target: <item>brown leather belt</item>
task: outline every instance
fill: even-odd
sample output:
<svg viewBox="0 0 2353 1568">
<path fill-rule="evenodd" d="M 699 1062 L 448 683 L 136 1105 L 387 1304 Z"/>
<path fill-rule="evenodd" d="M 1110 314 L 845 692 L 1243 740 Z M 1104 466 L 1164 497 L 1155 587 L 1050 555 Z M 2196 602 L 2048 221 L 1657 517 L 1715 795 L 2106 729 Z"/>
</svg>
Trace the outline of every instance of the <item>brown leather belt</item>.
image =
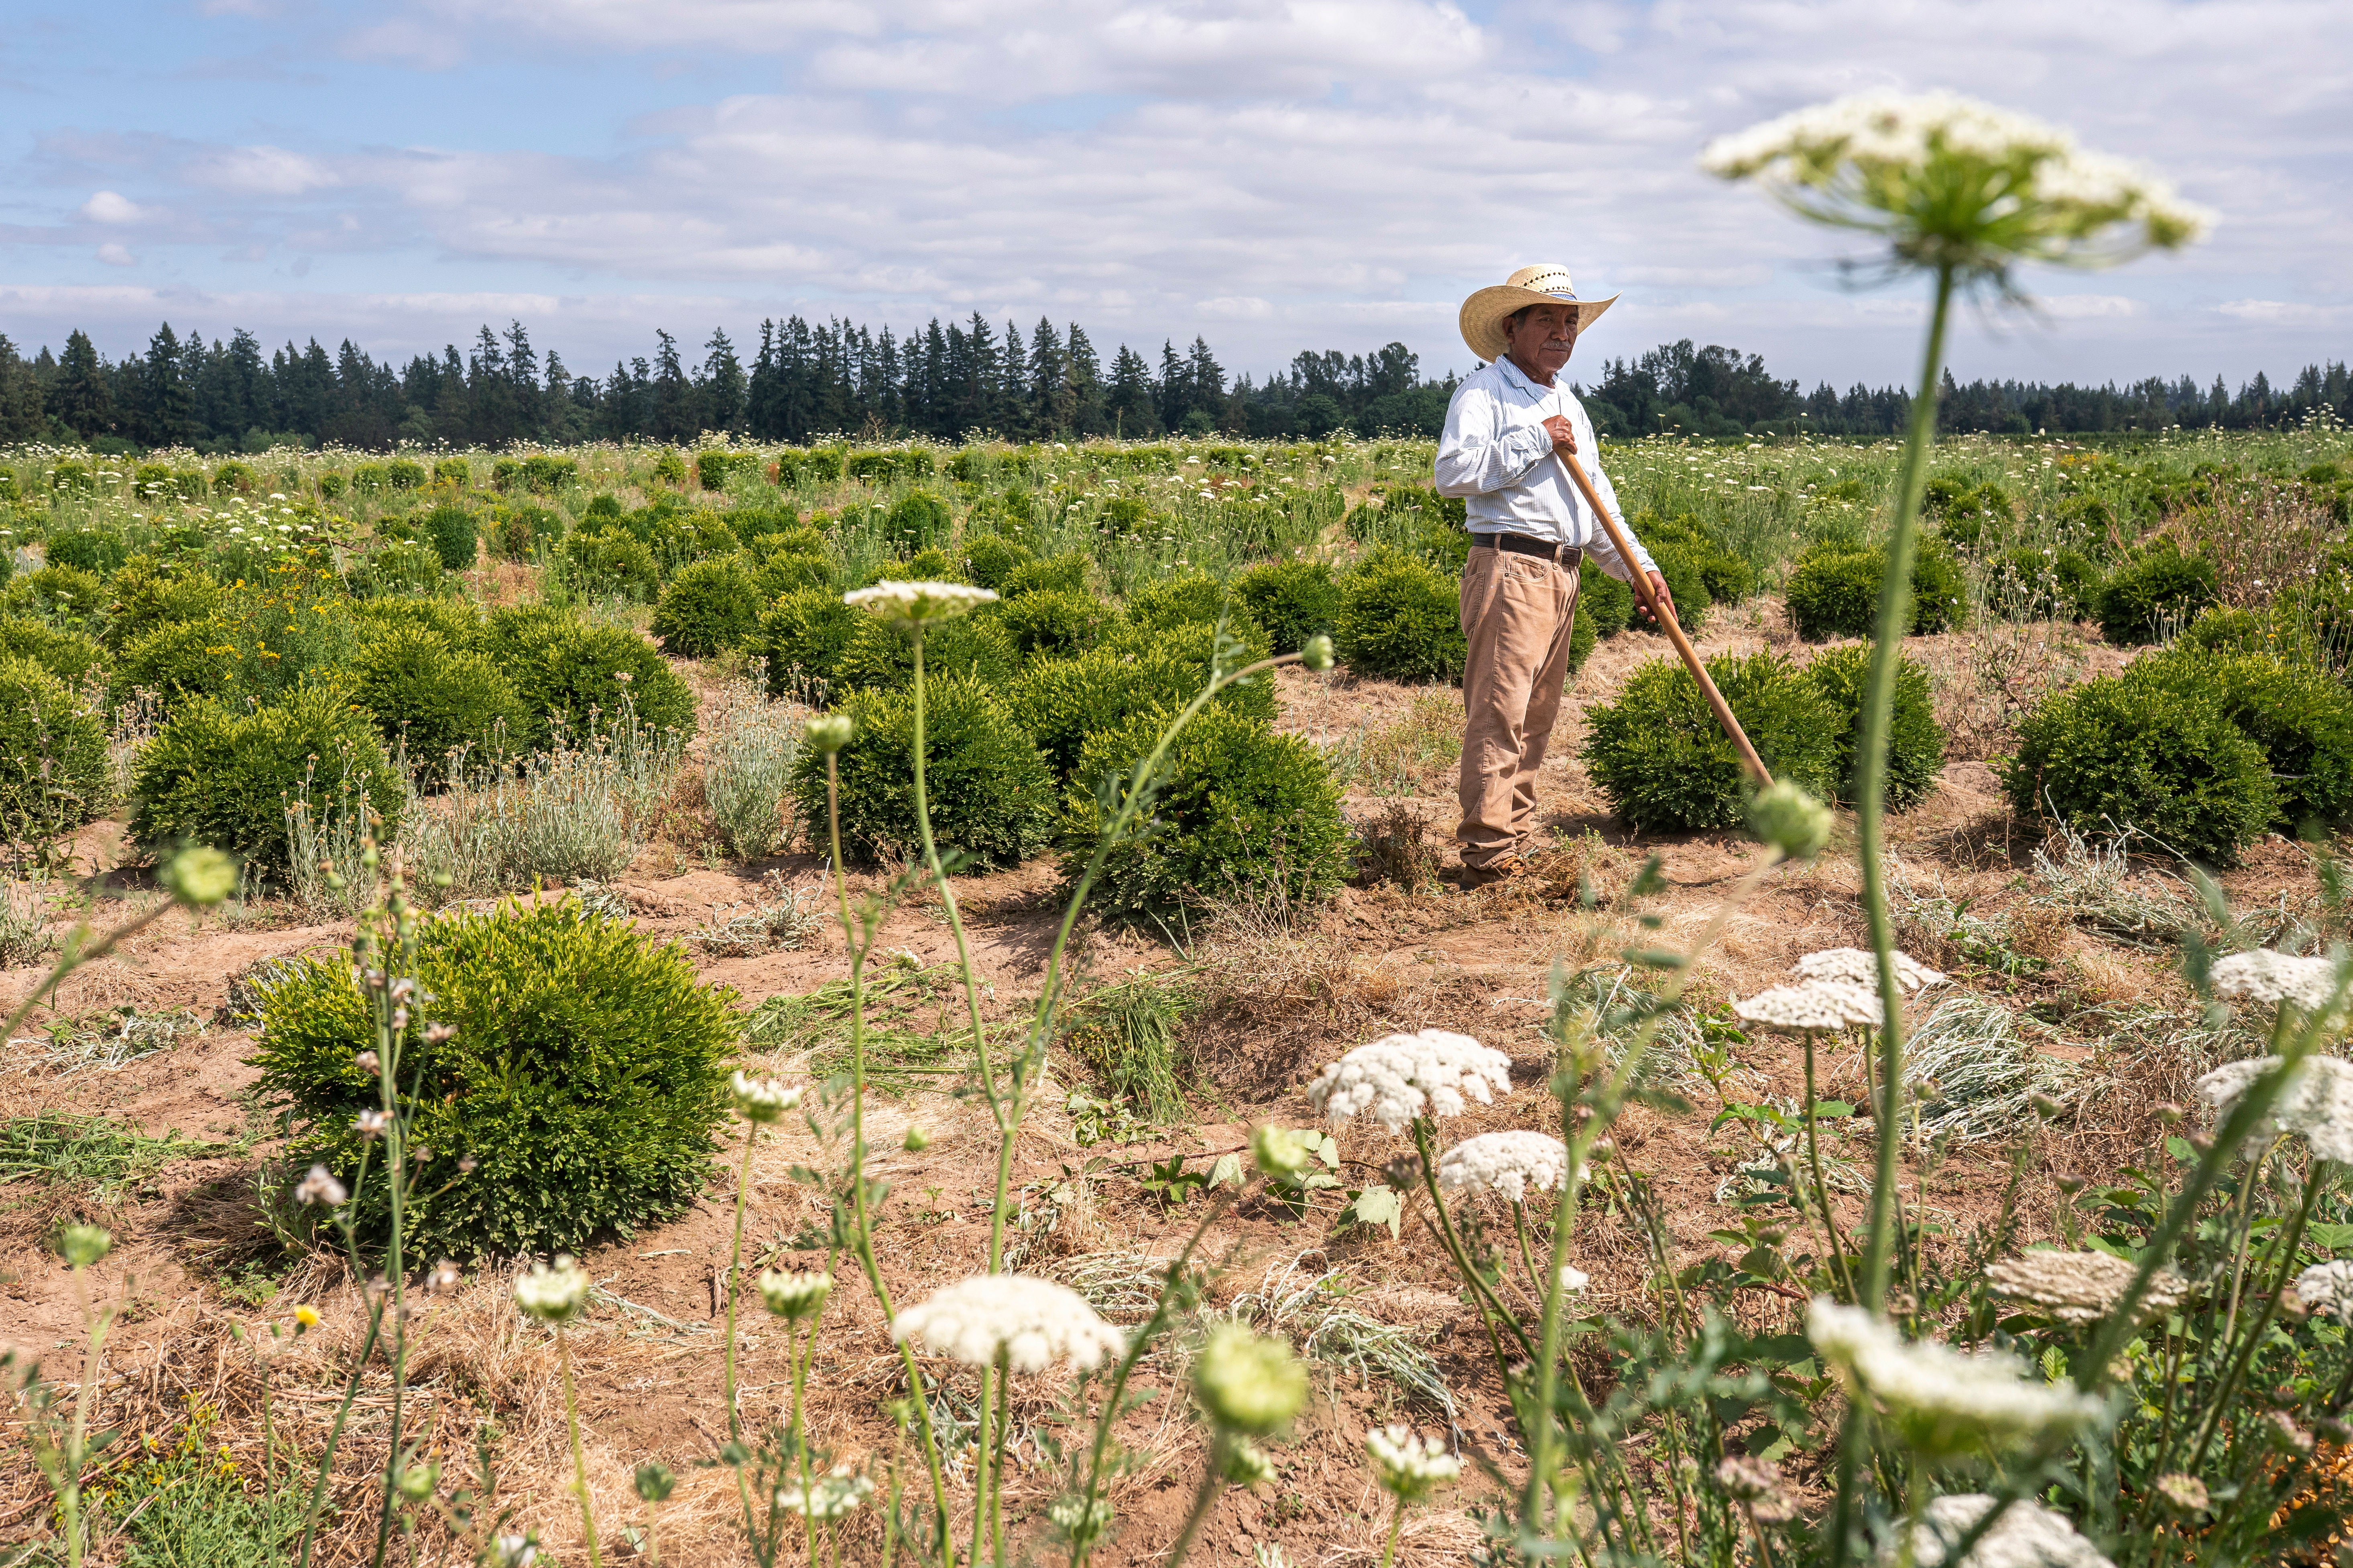
<svg viewBox="0 0 2353 1568">
<path fill-rule="evenodd" d="M 1472 535 L 1472 548 L 1498 548 L 1505 552 L 1548 559 L 1566 568 L 1574 570 L 1580 564 L 1584 552 L 1582 547 L 1556 543 L 1510 532 L 1482 532 Z"/>
</svg>

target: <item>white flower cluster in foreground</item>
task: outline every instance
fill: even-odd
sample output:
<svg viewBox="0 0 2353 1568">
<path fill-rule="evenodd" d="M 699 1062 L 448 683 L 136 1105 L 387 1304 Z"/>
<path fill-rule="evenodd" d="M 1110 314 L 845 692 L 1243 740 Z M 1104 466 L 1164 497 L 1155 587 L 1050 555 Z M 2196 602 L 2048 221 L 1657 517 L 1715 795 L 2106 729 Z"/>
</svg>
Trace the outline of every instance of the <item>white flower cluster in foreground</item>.
<svg viewBox="0 0 2353 1568">
<path fill-rule="evenodd" d="M 1895 191 L 1917 182 L 1932 167 L 1964 162 L 2025 173 L 2025 187 L 2011 191 L 2012 209 L 2032 208 L 2034 252 L 2054 260 L 2069 259 L 2071 245 L 2110 225 L 2130 225 L 2151 245 L 2171 247 L 2199 238 L 2211 227 L 2212 214 L 2179 197 L 2167 181 L 2127 162 L 2081 149 L 2068 132 L 2046 122 L 1943 90 L 1913 96 L 1877 90 L 1812 106 L 1714 141 L 1702 153 L 1701 167 L 1724 178 L 1757 178 L 1782 187 L 1829 192 L 1854 186 L 1859 199 L 1883 209 L 1900 205 Z"/>
<path fill-rule="evenodd" d="M 867 609 L 895 619 L 914 622 L 929 622 L 952 618 L 999 597 L 994 591 L 957 583 L 886 581 L 844 594 L 843 602 L 851 607 Z"/>
<path fill-rule="evenodd" d="M 1308 1090 L 1312 1105 L 1335 1121 L 1344 1121 L 1366 1109 L 1391 1133 L 1401 1131 L 1419 1116 L 1449 1117 L 1464 1113 L 1465 1097 L 1491 1104 L 1493 1092 L 1509 1092 L 1509 1058 L 1466 1036 L 1429 1028 L 1414 1035 L 1394 1034 L 1353 1048 L 1335 1063 L 1329 1064 Z"/>
<path fill-rule="evenodd" d="M 1567 1150 L 1560 1139 L 1539 1131 L 1514 1130 L 1478 1134 L 1442 1153 L 1437 1178 L 1440 1188 L 1467 1188 L 1474 1192 L 1495 1192 L 1512 1203 L 1522 1202 L 1528 1187 L 1545 1191 L 1558 1190 L 1564 1178 Z"/>
<path fill-rule="evenodd" d="M 1001 1351 L 1015 1372 L 1034 1373 L 1059 1360 L 1086 1371 L 1124 1352 L 1124 1341 L 1119 1331 L 1103 1321 L 1079 1294 L 1052 1281 L 1019 1275 L 987 1275 L 969 1278 L 943 1289 L 926 1300 L 898 1313 L 891 1330 L 894 1340 L 913 1340 L 929 1351 L 973 1366 L 991 1365 Z"/>
<path fill-rule="evenodd" d="M 546 1322 L 560 1324 L 577 1317 L 585 1307 L 591 1281 L 569 1255 L 557 1255 L 551 1265 L 535 1265 L 515 1281 L 513 1291 L 518 1306 L 527 1314 Z"/>
<path fill-rule="evenodd" d="M 2353 1160 L 2353 1064 L 2335 1057 L 2312 1057 L 2300 1063 L 2254 1133 L 2260 1139 L 2284 1132 L 2304 1136 L 2316 1157 L 2344 1162 Z M 2198 1079 L 2193 1089 L 2199 1098 L 2212 1108 L 2218 1121 L 2228 1118 L 2237 1102 L 2258 1079 L 2280 1064 L 2280 1057 L 2268 1056 L 2229 1063 Z"/>
<path fill-rule="evenodd" d="M 806 1512 L 814 1521 L 821 1522 L 845 1518 L 870 1498 L 874 1489 L 871 1480 L 862 1474 L 852 1474 L 847 1465 L 838 1465 L 826 1476 L 817 1479 L 805 1493 L 797 1483 L 780 1488 L 774 1496 L 777 1508 L 793 1513 Z"/>
<path fill-rule="evenodd" d="M 2061 1322 L 2082 1327 L 2102 1321 L 2118 1305 L 2138 1270 L 2136 1263 L 2102 1252 L 2031 1251 L 1995 1263 L 1987 1269 L 1987 1279 L 1996 1294 L 2033 1304 Z M 2187 1282 L 2170 1268 L 2159 1268 L 2153 1276 L 2137 1310 L 2143 1317 L 2170 1312 L 2187 1295 Z"/>
<path fill-rule="evenodd" d="M 1368 1431 L 1365 1447 L 1380 1486 L 1394 1496 L 1408 1501 L 1418 1500 L 1458 1479 L 1462 1467 L 1460 1458 L 1447 1452 L 1436 1439 L 1419 1437 L 1407 1426 L 1395 1425 Z"/>
<path fill-rule="evenodd" d="M 1853 1397 L 1869 1397 L 1918 1452 L 1946 1457 L 1982 1445 L 2025 1444 L 2081 1430 L 2094 1422 L 2102 1412 L 2101 1401 L 2069 1385 L 2028 1382 L 2024 1363 L 1999 1352 L 1968 1353 L 1935 1342 L 1905 1342 L 1892 1326 L 1864 1309 L 1841 1305 L 1818 1296 L 1808 1310 L 1807 1333 Z"/>
<path fill-rule="evenodd" d="M 1816 952 L 1801 956 L 1792 969 L 1802 980 L 1843 982 L 1876 991 L 1879 978 L 1876 953 L 1850 946 Z M 1898 987 L 1906 994 L 1944 983 L 1948 976 L 1920 963 L 1899 950 L 1891 954 Z"/>
<path fill-rule="evenodd" d="M 2012 1502 L 1964 1559 L 1960 1568 L 2116 1568 L 2112 1562 L 2075 1531 L 2067 1518 L 2024 1500 Z M 1986 1494 L 1955 1494 L 1932 1500 L 1915 1535 L 1912 1561 L 1923 1568 L 1940 1568 L 1948 1562 L 1947 1553 L 1989 1509 L 1994 1500 Z M 1879 1557 L 1883 1565 L 1899 1562 L 1898 1542 L 1890 1541 Z"/>
<path fill-rule="evenodd" d="M 1732 1004 L 1733 1013 L 1746 1024 L 1772 1032 L 1797 1034 L 1834 1033 L 1848 1027 L 1878 1026 L 1884 1016 L 1874 991 L 1848 982 L 1832 980 L 1809 980 L 1798 984 L 1776 986 Z"/>
<path fill-rule="evenodd" d="M 2290 1002 L 2310 1013 L 2327 1007 L 2335 994 L 2336 966 L 2328 958 L 2289 955 L 2272 950 L 2259 949 L 2225 956 L 2213 963 L 2211 975 L 2217 994 L 2225 997 L 2273 1004 Z"/>
<path fill-rule="evenodd" d="M 2294 1288 L 2298 1300 L 2307 1311 L 2334 1316 L 2341 1322 L 2353 1323 L 2353 1261 L 2339 1259 L 2314 1265 L 2301 1272 Z"/>
</svg>

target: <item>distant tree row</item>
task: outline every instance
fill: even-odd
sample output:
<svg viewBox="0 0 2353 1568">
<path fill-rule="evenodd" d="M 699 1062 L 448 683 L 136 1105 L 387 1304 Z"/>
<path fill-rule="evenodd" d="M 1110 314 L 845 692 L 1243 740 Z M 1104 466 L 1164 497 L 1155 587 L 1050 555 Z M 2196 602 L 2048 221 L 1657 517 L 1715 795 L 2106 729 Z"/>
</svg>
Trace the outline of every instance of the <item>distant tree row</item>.
<svg viewBox="0 0 2353 1568">
<path fill-rule="evenodd" d="M 345 340 L 332 356 L 315 339 L 268 353 L 246 330 L 210 342 L 162 325 L 143 353 L 109 362 L 81 330 L 28 357 L 0 334 L 0 441 L 83 440 L 108 446 L 252 451 L 289 442 L 383 449 L 401 441 L 479 446 L 597 439 L 679 442 L 715 429 L 758 440 L 804 441 L 829 434 L 955 439 L 979 430 L 1015 439 L 1220 433 L 1262 437 L 1439 431 L 1456 379 L 1424 380 L 1416 354 L 1395 342 L 1368 355 L 1304 353 L 1263 382 L 1229 376 L 1201 337 L 1182 352 L 1166 342 L 1156 363 L 1122 344 L 1106 368 L 1086 331 L 1041 319 L 1029 334 L 976 314 L 964 323 L 933 322 L 903 337 L 839 320 L 763 321 L 748 364 L 723 328 L 713 331 L 691 363 L 670 332 L 657 330 L 654 354 L 621 360 L 604 377 L 573 374 L 554 350 L 540 354 L 519 321 L 501 334 L 484 325 L 470 351 L 416 356 L 398 371 Z M 1820 386 L 1810 395 L 1770 374 L 1760 356 L 1685 340 L 1602 364 L 1599 380 L 1580 391 L 1602 433 L 1893 435 L 1909 416 L 1904 390 Z M 2155 378 L 2126 387 L 1946 380 L 1939 422 L 1948 430 L 2069 432 L 2281 425 L 2323 406 L 2353 423 L 2353 382 L 2342 363 L 2307 367 L 2290 387 L 2275 387 L 2261 374 L 2238 389 Z"/>
</svg>

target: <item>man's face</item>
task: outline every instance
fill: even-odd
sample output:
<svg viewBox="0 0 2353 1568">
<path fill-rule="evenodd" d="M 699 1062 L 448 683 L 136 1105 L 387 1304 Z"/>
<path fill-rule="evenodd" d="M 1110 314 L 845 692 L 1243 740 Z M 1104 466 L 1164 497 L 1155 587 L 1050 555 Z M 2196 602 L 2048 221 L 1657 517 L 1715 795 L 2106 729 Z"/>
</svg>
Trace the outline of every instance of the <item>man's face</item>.
<svg viewBox="0 0 2353 1568">
<path fill-rule="evenodd" d="M 1508 347 L 1512 357 L 1520 363 L 1539 367 L 1547 376 L 1557 372 L 1570 360 L 1577 331 L 1575 307 L 1566 304 L 1542 304 L 1528 309 L 1514 323 L 1507 321 Z"/>
</svg>

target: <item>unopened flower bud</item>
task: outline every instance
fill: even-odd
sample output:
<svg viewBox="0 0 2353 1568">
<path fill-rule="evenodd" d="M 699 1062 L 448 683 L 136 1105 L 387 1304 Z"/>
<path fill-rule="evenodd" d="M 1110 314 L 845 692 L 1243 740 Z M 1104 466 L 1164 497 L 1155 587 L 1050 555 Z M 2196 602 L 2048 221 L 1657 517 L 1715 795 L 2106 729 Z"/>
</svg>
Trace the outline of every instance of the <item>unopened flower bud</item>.
<svg viewBox="0 0 2353 1568">
<path fill-rule="evenodd" d="M 838 752 L 849 744 L 854 735 L 854 721 L 849 714 L 835 713 L 812 717 L 806 723 L 803 731 L 805 742 L 821 755 Z"/>
<path fill-rule="evenodd" d="M 1306 1171 L 1312 1156 L 1306 1139 L 1297 1132 L 1268 1124 L 1261 1124 L 1253 1130 L 1250 1145 L 1253 1163 L 1261 1173 L 1273 1179 L 1294 1181 Z"/>
<path fill-rule="evenodd" d="M 228 856 L 217 848 L 199 847 L 183 850 L 164 867 L 160 879 L 164 886 L 183 904 L 195 908 L 212 908 L 223 902 L 236 891 L 237 867 Z"/>
<path fill-rule="evenodd" d="M 2161 1124 L 2170 1127 L 2181 1124 L 2186 1119 L 2187 1114 L 2183 1107 L 2176 1103 L 2167 1102 L 2157 1106 L 2154 1112 Z"/>
<path fill-rule="evenodd" d="M 63 1227 L 58 1234 L 58 1244 L 59 1253 L 70 1266 L 78 1268 L 90 1267 L 101 1260 L 111 1249 L 112 1238 L 108 1231 L 95 1226 L 75 1225 Z"/>
<path fill-rule="evenodd" d="M 920 1152 L 928 1148 L 931 1142 L 931 1137 L 922 1126 L 910 1125 L 902 1141 L 902 1148 L 908 1152 Z"/>
<path fill-rule="evenodd" d="M 1307 1391 L 1305 1373 L 1283 1341 L 1259 1336 L 1240 1324 L 1229 1323 L 1214 1331 L 1195 1364 L 1195 1390 L 1210 1416 L 1223 1428 L 1249 1435 L 1268 1435 L 1286 1427 L 1303 1405 Z"/>
<path fill-rule="evenodd" d="M 421 1502 L 430 1498 L 437 1489 L 440 1468 L 438 1463 L 429 1462 L 402 1467 L 396 1478 L 396 1488 L 401 1497 L 411 1502 Z"/>
<path fill-rule="evenodd" d="M 1255 1487 L 1273 1479 L 1275 1471 L 1272 1462 L 1252 1444 L 1243 1441 L 1234 1444 L 1227 1458 L 1223 1478 L 1232 1485 L 1245 1489 Z"/>
<path fill-rule="evenodd" d="M 2071 1173 L 2061 1173 L 2054 1176 L 2052 1184 L 2061 1194 L 2072 1197 L 2084 1189 L 2087 1184 L 2084 1177 Z"/>
<path fill-rule="evenodd" d="M 1335 647 L 1331 637 L 1324 634 L 1318 634 L 1307 639 L 1301 648 L 1303 666 L 1310 671 L 1322 672 L 1332 668 L 1335 660 Z"/>
<path fill-rule="evenodd" d="M 381 1059 L 378 1053 L 372 1048 L 358 1052 L 353 1058 L 353 1067 L 364 1075 L 374 1076 L 379 1073 L 381 1067 Z"/>
<path fill-rule="evenodd" d="M 654 1505 L 667 1500 L 675 1486 L 677 1479 L 675 1473 L 658 1461 L 649 1461 L 636 1468 L 633 1479 L 636 1494 L 641 1501 Z"/>
<path fill-rule="evenodd" d="M 1780 781 L 1759 792 L 1750 802 L 1748 816 L 1750 829 L 1759 841 L 1778 849 L 1789 859 L 1809 859 L 1828 844 L 1834 820 L 1830 808 L 1793 784 Z"/>
</svg>

